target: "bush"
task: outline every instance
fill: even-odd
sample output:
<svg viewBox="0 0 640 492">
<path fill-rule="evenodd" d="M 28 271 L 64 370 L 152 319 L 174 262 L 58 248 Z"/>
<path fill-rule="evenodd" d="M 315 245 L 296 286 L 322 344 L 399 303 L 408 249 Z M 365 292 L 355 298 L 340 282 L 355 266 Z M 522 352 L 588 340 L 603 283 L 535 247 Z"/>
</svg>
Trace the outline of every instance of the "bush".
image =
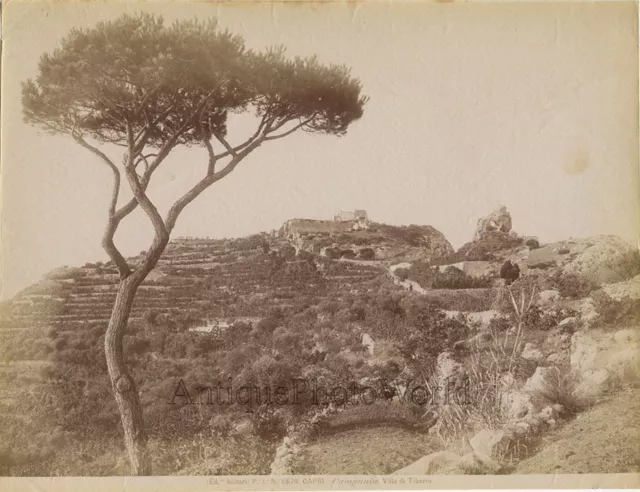
<svg viewBox="0 0 640 492">
<path fill-rule="evenodd" d="M 622 261 L 621 259 L 617 266 L 623 277 L 619 280 L 624 280 L 632 278 L 640 274 L 640 251 L 634 250 L 623 256 Z"/>
<path fill-rule="evenodd" d="M 540 244 L 538 240 L 534 238 L 533 238 L 526 240 L 525 245 L 531 250 L 540 248 Z"/>
<path fill-rule="evenodd" d="M 523 317 L 524 326 L 530 329 L 545 331 L 551 330 L 557 326 L 559 322 L 568 317 L 574 316 L 576 315 L 575 311 L 562 309 L 554 311 L 544 311 L 538 306 L 532 305 Z"/>
<path fill-rule="evenodd" d="M 549 279 L 552 288 L 558 291 L 562 297 L 570 299 L 579 299 L 587 296 L 596 289 L 598 288 L 598 284 L 593 280 L 586 277 L 575 274 L 558 272 Z"/>
<path fill-rule="evenodd" d="M 578 381 L 576 375 L 570 371 L 568 367 L 557 367 L 553 366 L 547 371 L 543 380 L 542 387 L 536 390 L 532 395 L 533 399 L 541 403 L 541 406 L 559 404 L 563 407 L 566 414 L 572 416 L 584 410 L 585 404 L 576 394 L 576 389 Z"/>
<path fill-rule="evenodd" d="M 334 247 L 329 247 L 325 249 L 325 255 L 327 258 L 334 259 L 338 259 L 341 257 L 341 253 L 339 249 Z"/>
<path fill-rule="evenodd" d="M 375 251 L 371 248 L 363 248 L 359 250 L 358 255 L 362 260 L 374 260 L 375 258 Z"/>
<path fill-rule="evenodd" d="M 520 274 L 520 270 L 518 265 L 513 263 L 508 259 L 502 266 L 500 270 L 500 277 L 505 280 L 506 284 L 509 285 L 519 278 Z"/>
<path fill-rule="evenodd" d="M 473 277 L 468 275 L 458 268 L 450 264 L 442 273 L 437 267 L 433 267 L 428 263 L 419 261 L 413 264 L 408 271 L 409 278 L 419 283 L 423 288 L 440 289 L 466 289 L 485 288 L 491 286 L 493 279 L 486 277 Z"/>
<path fill-rule="evenodd" d="M 349 249 L 345 249 L 347 250 L 342 250 L 340 253 L 340 257 L 342 258 L 349 259 L 353 259 L 356 257 L 356 253 L 353 250 Z"/>
<path fill-rule="evenodd" d="M 592 295 L 593 304 L 595 309 L 598 314 L 597 323 L 607 326 L 625 324 L 636 324 L 640 323 L 640 299 L 633 299 L 626 297 L 619 300 L 614 299 L 600 289 Z"/>
</svg>

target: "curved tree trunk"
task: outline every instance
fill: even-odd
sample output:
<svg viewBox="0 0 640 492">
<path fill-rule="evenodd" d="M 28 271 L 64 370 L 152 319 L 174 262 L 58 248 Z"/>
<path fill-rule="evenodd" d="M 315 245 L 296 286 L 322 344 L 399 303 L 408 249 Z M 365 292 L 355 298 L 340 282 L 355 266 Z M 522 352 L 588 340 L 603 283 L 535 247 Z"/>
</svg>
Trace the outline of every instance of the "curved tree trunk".
<svg viewBox="0 0 640 492">
<path fill-rule="evenodd" d="M 134 379 L 128 372 L 125 364 L 123 352 L 123 338 L 137 289 L 140 283 L 136 278 L 130 276 L 120 280 L 114 306 L 105 336 L 105 353 L 109 376 L 120 414 L 124 433 L 125 445 L 131 466 L 131 475 L 151 475 L 151 463 L 147 448 L 147 435 L 145 430 L 140 400 Z"/>
</svg>

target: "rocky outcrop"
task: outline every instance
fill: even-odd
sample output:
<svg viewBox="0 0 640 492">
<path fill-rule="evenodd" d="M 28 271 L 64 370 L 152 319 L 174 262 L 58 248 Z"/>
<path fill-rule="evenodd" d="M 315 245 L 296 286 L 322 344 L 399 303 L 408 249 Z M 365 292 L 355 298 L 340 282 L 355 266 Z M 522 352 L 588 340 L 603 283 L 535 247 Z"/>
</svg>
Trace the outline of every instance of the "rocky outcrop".
<svg viewBox="0 0 640 492">
<path fill-rule="evenodd" d="M 578 397 L 589 400 L 597 398 L 612 385 L 619 384 L 637 383 L 640 379 L 640 332 L 637 328 L 620 330 L 614 333 L 608 333 L 598 330 L 594 330 L 587 332 L 577 332 L 572 336 L 570 364 L 578 380 L 576 391 Z"/>
<path fill-rule="evenodd" d="M 615 300 L 620 300 L 626 297 L 633 299 L 640 299 L 640 274 L 628 280 L 603 286 L 603 291 Z"/>
<path fill-rule="evenodd" d="M 576 251 L 572 251 L 574 258 L 565 265 L 562 271 L 566 274 L 573 274 L 586 277 L 598 283 L 609 283 L 621 281 L 628 275 L 627 266 L 624 260 L 635 251 L 632 246 L 617 236 L 607 235 L 601 235 L 581 241 Z"/>
<path fill-rule="evenodd" d="M 489 216 L 479 219 L 473 240 L 475 241 L 479 241 L 485 238 L 489 233 L 498 232 L 508 234 L 512 228 L 512 221 L 510 213 L 509 213 L 504 205 L 494 210 Z"/>
<path fill-rule="evenodd" d="M 479 219 L 472 241 L 465 244 L 457 251 L 455 256 L 457 260 L 488 261 L 511 258 L 517 262 L 521 260 L 521 255 L 529 253 L 529 247 L 523 245 L 524 240 L 513 231 L 511 216 L 505 206 L 501 206 L 486 217 Z"/>
</svg>

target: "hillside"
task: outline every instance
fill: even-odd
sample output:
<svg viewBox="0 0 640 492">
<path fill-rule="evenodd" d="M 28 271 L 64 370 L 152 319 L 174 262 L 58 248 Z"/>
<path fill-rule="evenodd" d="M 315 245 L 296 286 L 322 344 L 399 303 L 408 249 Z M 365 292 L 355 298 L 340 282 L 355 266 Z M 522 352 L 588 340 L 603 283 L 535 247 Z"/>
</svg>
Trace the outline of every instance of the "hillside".
<svg viewBox="0 0 640 492">
<path fill-rule="evenodd" d="M 170 243 L 154 271 L 140 288 L 130 320 L 141 320 L 144 313 L 150 310 L 163 314 L 177 313 L 194 321 L 217 317 L 263 316 L 273 307 L 287 308 L 304 303 L 309 294 L 319 301 L 342 292 L 356 295 L 376 278 L 384 279 L 385 265 L 381 264 L 394 258 L 438 258 L 452 251 L 451 247 L 434 228 L 413 226 L 409 228 L 380 225 L 367 231 L 338 229 L 331 231 L 309 229 L 303 234 L 291 232 L 289 223 L 281 235 L 265 233 L 242 239 L 220 240 L 181 238 Z M 81 324 L 107 322 L 115 295 L 115 289 L 118 277 L 114 266 L 108 262 L 74 267 L 63 267 L 48 273 L 42 281 L 23 290 L 2 306 L 1 329 L 17 329 L 34 326 L 63 326 L 70 329 Z M 435 233 L 440 241 L 432 248 L 429 237 Z M 128 259 L 134 266 L 138 257 Z"/>
<path fill-rule="evenodd" d="M 640 302 L 636 297 L 640 266 L 637 253 L 618 239 L 606 236 L 546 244 L 513 233 L 509 213 L 501 209 L 479 223 L 474 239 L 455 252 L 443 235 L 429 226 L 392 226 L 370 222 L 366 215 L 347 220 L 321 221 L 294 218 L 276 232 L 235 239 L 177 238 L 170 243 L 155 270 L 141 287 L 124 340 L 127 361 L 138 383 L 157 474 L 378 473 L 431 473 L 447 465 L 461 472 L 512 470 L 519 459 L 531 458 L 521 449 L 540 450 L 539 436 L 559 423 L 569 425 L 581 406 L 572 403 L 576 390 L 592 404 L 604 392 L 637 384 L 632 367 L 640 317 Z M 104 336 L 118 277 L 109 262 L 76 267 L 60 267 L 1 305 L 0 319 L 0 473 L 7 475 L 110 475 L 127 473 L 117 429 L 119 422 L 104 361 Z M 423 384 L 440 389 L 452 377 L 460 383 L 464 375 L 471 391 L 467 407 L 443 405 L 441 389 L 417 403 L 408 396 Z M 285 388 L 301 397 L 292 404 L 275 405 L 269 393 L 224 401 L 217 389 L 243 388 Z M 487 434 L 501 445 L 489 445 L 489 462 L 456 447 L 464 438 L 485 451 Z M 507 287 L 504 267 L 507 260 L 518 266 Z M 192 396 L 176 398 L 180 380 Z M 367 447 L 368 453 L 352 454 L 352 446 Z M 317 400 L 316 384 L 325 392 L 324 400 Z M 432 465 L 433 452 L 447 462 Z M 292 384 L 302 380 L 304 391 Z M 375 458 L 386 449 L 389 457 Z"/>
</svg>

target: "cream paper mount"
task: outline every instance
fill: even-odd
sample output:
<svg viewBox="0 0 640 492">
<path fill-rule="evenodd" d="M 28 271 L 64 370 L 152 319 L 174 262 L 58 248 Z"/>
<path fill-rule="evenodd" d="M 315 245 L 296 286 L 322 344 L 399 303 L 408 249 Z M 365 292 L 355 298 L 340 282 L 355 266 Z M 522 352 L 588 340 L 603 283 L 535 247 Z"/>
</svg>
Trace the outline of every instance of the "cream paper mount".
<svg viewBox="0 0 640 492">
<path fill-rule="evenodd" d="M 12 0 L 4 3 L 2 69 L 2 278 L 0 322 L 0 489 L 25 489 L 258 490 L 536 488 L 638 487 L 640 282 L 638 183 L 638 16 L 635 2 L 438 3 L 416 2 L 45 2 Z"/>
</svg>

